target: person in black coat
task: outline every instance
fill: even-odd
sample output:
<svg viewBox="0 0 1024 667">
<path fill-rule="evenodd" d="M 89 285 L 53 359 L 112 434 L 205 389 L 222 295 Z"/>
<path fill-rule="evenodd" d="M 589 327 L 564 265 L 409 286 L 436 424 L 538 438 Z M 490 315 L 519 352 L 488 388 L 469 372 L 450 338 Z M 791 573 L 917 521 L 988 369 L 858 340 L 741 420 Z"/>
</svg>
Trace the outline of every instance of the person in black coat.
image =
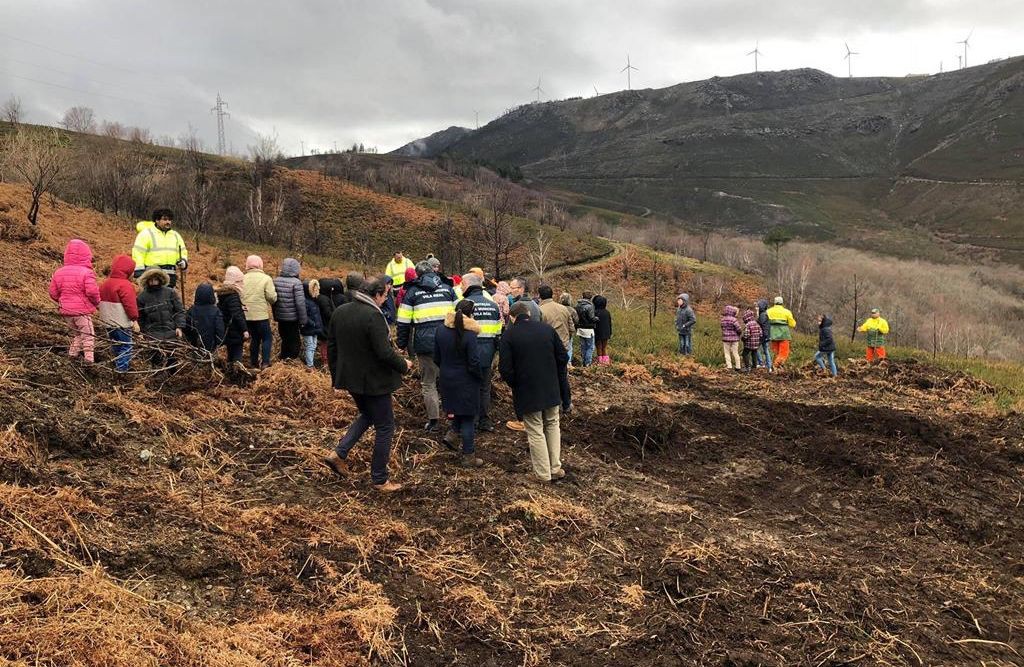
<svg viewBox="0 0 1024 667">
<path fill-rule="evenodd" d="M 402 382 L 402 376 L 411 370 L 412 364 L 397 353 L 390 340 L 390 330 L 381 310 L 391 279 L 387 276 L 377 276 L 363 282 L 357 291 L 350 295 L 352 301 L 334 310 L 328 332 L 328 348 L 334 389 L 349 391 L 359 411 L 359 416 L 353 421 L 334 451 L 323 459 L 324 463 L 339 475 L 348 472 L 346 460 L 349 452 L 371 425 L 376 429 L 371 465 L 371 478 L 376 489 L 386 493 L 402 489 L 401 485 L 389 481 L 387 468 L 395 426 L 392 395 Z"/>
<path fill-rule="evenodd" d="M 317 353 L 319 339 L 324 333 L 324 326 L 320 311 L 319 305 L 317 301 L 320 295 L 320 282 L 314 278 L 303 283 L 303 292 L 306 305 L 307 321 L 300 329 L 303 346 L 303 359 L 307 368 L 314 368 L 314 364 Z"/>
<path fill-rule="evenodd" d="M 475 302 L 465 299 L 456 304 L 455 312 L 447 314 L 443 327 L 438 328 L 435 335 L 433 357 L 439 368 L 439 384 L 443 409 L 449 414 L 454 415 L 453 430 L 445 433 L 444 444 L 454 450 L 453 437 L 455 430 L 460 433 L 462 441 L 462 465 L 468 467 L 479 467 L 484 462 L 475 456 L 474 434 L 476 418 L 479 413 L 481 388 L 483 378 L 477 341 L 481 328 L 472 318 Z"/>
<path fill-rule="evenodd" d="M 607 298 L 601 295 L 596 295 L 593 300 L 597 322 L 595 329 L 595 344 L 598 357 L 598 363 L 604 365 L 610 364 L 610 360 L 607 350 L 607 344 L 612 336 L 612 319 L 610 311 L 607 308 Z"/>
<path fill-rule="evenodd" d="M 517 414 L 521 415 L 526 428 L 534 471 L 539 479 L 545 482 L 564 477 L 560 456 L 560 435 L 559 406 L 567 410 L 570 406 L 563 403 L 563 397 L 568 396 L 566 388 L 568 357 L 567 352 L 555 330 L 547 324 L 531 321 L 529 305 L 518 301 L 509 310 L 513 323 L 502 336 L 499 357 L 499 372 L 502 378 L 512 389 L 514 406 Z"/>
<path fill-rule="evenodd" d="M 204 282 L 197 287 L 193 305 L 186 311 L 185 334 L 187 339 L 193 346 L 201 348 L 213 353 L 225 339 L 225 324 L 223 316 L 216 303 L 214 288 L 210 283 Z"/>
<path fill-rule="evenodd" d="M 227 350 L 227 358 L 228 364 L 242 361 L 244 349 L 244 343 L 249 337 L 240 291 L 236 286 L 225 284 L 216 291 L 218 307 L 221 313 L 225 326 L 224 344 Z"/>
<path fill-rule="evenodd" d="M 344 285 L 339 278 L 324 278 L 319 281 L 320 287 L 320 293 L 316 300 L 322 324 L 321 333 L 318 337 L 318 352 L 323 367 L 328 367 L 327 342 L 327 330 L 334 310 L 345 302 Z"/>
<path fill-rule="evenodd" d="M 833 323 L 830 317 L 826 315 L 822 315 L 818 317 L 819 329 L 819 339 L 818 350 L 815 355 L 814 360 L 817 365 L 824 370 L 826 370 L 826 360 L 828 363 L 828 369 L 833 377 L 837 376 L 837 368 L 835 360 L 835 356 L 836 346 L 832 330 Z"/>
</svg>

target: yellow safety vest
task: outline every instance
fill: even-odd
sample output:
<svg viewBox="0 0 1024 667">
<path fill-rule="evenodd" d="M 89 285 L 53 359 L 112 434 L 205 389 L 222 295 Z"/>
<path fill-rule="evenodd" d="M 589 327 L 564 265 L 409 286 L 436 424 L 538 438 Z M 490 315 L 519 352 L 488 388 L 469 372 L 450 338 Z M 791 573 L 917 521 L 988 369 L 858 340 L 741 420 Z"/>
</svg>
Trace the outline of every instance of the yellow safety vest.
<svg viewBox="0 0 1024 667">
<path fill-rule="evenodd" d="M 405 281 L 405 273 L 408 268 L 414 268 L 414 263 L 407 257 L 403 257 L 402 263 L 397 263 L 392 259 L 387 265 L 385 271 L 387 275 L 391 277 L 394 286 L 401 286 Z"/>
<path fill-rule="evenodd" d="M 159 229 L 153 221 L 140 221 L 136 227 L 138 233 L 132 251 L 132 257 L 138 268 L 150 266 L 172 266 L 182 259 L 188 259 L 188 252 L 184 241 L 178 232 L 172 229 L 165 232 Z"/>
</svg>

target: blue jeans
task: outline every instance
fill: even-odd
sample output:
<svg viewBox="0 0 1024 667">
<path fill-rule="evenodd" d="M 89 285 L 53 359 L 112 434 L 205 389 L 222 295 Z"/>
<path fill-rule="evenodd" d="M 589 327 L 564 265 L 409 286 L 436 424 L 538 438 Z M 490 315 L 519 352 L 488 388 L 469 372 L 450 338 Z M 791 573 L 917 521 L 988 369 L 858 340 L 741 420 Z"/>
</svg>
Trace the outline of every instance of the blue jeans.
<svg viewBox="0 0 1024 667">
<path fill-rule="evenodd" d="M 584 367 L 592 365 L 595 346 L 595 340 L 593 336 L 589 337 L 580 337 L 580 351 L 582 360 L 582 364 Z"/>
<path fill-rule="evenodd" d="M 692 355 L 692 331 L 688 331 L 684 333 L 679 333 L 679 353 L 685 355 Z"/>
<path fill-rule="evenodd" d="M 260 363 L 260 354 L 262 350 L 262 364 L 269 366 L 271 363 L 271 357 L 273 341 L 270 320 L 258 320 L 256 321 L 248 321 L 247 325 L 250 335 L 250 364 L 254 367 L 259 367 Z"/>
<path fill-rule="evenodd" d="M 474 440 L 475 434 L 475 427 L 476 415 L 454 415 L 452 428 L 460 433 L 462 444 L 462 454 L 467 455 L 475 454 L 475 444 Z"/>
<path fill-rule="evenodd" d="M 760 348 L 759 362 L 764 364 L 769 370 L 773 370 L 773 364 L 770 349 L 770 341 L 766 340 L 761 341 Z"/>
<path fill-rule="evenodd" d="M 350 393 L 360 413 L 348 429 L 335 450 L 338 456 L 344 460 L 353 447 L 371 425 L 376 429 L 371 464 L 371 479 L 374 484 L 379 485 L 388 482 L 388 471 L 387 467 L 390 456 L 392 440 L 395 429 L 392 394 L 376 395 Z"/>
<path fill-rule="evenodd" d="M 305 364 L 308 368 L 313 368 L 317 350 L 318 341 L 315 335 L 310 336 L 302 335 L 303 349 L 303 356 Z"/>
<path fill-rule="evenodd" d="M 572 365 L 573 357 L 573 337 L 571 334 L 570 336 L 567 349 L 568 361 L 569 365 Z"/>
<path fill-rule="evenodd" d="M 114 328 L 109 330 L 109 337 L 112 342 L 112 351 L 114 355 L 115 368 L 117 372 L 125 372 L 129 370 L 130 364 L 133 354 L 132 334 L 131 330 L 123 328 Z"/>
<path fill-rule="evenodd" d="M 837 376 L 837 369 L 835 361 L 835 351 L 827 352 L 819 351 L 816 352 L 814 359 L 815 363 L 822 369 L 826 369 L 825 360 L 828 360 L 830 372 L 833 377 Z"/>
</svg>

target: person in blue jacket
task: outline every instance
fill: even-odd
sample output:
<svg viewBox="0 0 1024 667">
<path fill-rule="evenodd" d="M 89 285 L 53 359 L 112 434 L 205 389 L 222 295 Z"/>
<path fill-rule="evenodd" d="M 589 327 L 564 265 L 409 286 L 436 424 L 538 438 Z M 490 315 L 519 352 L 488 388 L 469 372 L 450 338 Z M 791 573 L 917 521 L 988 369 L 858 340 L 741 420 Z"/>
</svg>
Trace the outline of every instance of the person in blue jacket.
<svg viewBox="0 0 1024 667">
<path fill-rule="evenodd" d="M 447 413 L 453 415 L 454 428 L 461 434 L 462 446 L 461 464 L 465 467 L 480 467 L 484 462 L 476 457 L 474 440 L 476 419 L 480 408 L 480 388 L 483 379 L 477 337 L 481 330 L 480 326 L 472 317 L 475 305 L 473 301 L 465 299 L 458 302 L 454 312 L 447 314 L 443 325 L 436 330 L 432 355 L 440 370 L 439 381 L 442 405 Z M 450 431 L 443 438 L 444 445 L 455 450 L 454 433 Z"/>
<path fill-rule="evenodd" d="M 185 337 L 195 347 L 204 349 L 212 354 L 225 340 L 226 330 L 223 315 L 218 307 L 213 286 L 209 282 L 204 282 L 197 287 L 193 305 L 187 310 L 185 320 Z"/>
<path fill-rule="evenodd" d="M 312 279 L 303 284 L 305 304 L 307 316 L 306 323 L 301 326 L 300 330 L 303 346 L 303 359 L 307 368 L 313 368 L 317 353 L 319 337 L 324 336 L 324 325 L 318 301 L 320 294 L 320 285 L 318 280 Z"/>
</svg>

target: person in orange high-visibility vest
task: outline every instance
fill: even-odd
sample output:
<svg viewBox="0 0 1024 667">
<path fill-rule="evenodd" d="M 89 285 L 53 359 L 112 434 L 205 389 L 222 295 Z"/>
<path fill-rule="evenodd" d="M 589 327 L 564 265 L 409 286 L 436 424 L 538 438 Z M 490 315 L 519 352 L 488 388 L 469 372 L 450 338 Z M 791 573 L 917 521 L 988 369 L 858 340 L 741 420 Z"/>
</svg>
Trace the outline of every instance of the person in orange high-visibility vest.
<svg viewBox="0 0 1024 667">
<path fill-rule="evenodd" d="M 791 311 L 784 307 L 783 297 L 777 296 L 774 300 L 774 305 L 766 310 L 766 314 L 768 318 L 769 326 L 768 334 L 775 367 L 785 364 L 789 356 L 792 336 L 791 332 L 796 326 L 796 321 Z"/>
</svg>

